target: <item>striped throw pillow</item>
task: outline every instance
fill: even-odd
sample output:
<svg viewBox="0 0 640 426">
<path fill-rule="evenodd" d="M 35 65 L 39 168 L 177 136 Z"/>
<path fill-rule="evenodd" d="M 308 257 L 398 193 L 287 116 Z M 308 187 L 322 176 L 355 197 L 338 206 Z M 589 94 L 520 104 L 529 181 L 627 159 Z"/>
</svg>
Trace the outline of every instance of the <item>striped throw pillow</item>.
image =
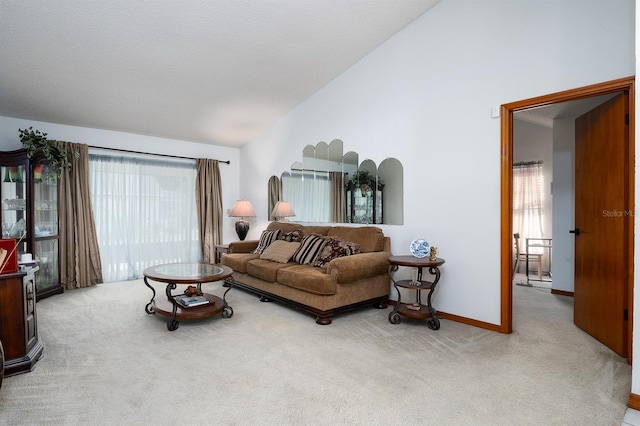
<svg viewBox="0 0 640 426">
<path fill-rule="evenodd" d="M 257 247 L 254 251 L 254 254 L 262 254 L 267 247 L 274 241 L 278 239 L 280 233 L 280 229 L 269 231 L 263 231 Z"/>
<path fill-rule="evenodd" d="M 302 265 L 307 264 L 312 264 L 315 259 L 322 249 L 325 243 L 324 237 L 317 235 L 313 234 L 309 234 L 304 236 L 301 242 L 300 248 L 298 250 L 293 256 L 292 260 Z"/>
</svg>

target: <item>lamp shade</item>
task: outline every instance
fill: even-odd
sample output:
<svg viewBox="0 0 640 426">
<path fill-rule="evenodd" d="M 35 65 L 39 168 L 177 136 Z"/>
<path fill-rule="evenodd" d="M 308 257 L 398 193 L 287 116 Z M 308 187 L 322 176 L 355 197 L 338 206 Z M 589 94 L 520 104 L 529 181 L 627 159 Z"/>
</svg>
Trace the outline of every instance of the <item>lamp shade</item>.
<svg viewBox="0 0 640 426">
<path fill-rule="evenodd" d="M 244 217 L 254 217 L 256 216 L 253 208 L 250 202 L 246 200 L 238 200 L 234 205 L 229 214 L 230 217 L 237 217 L 241 218 L 235 223 L 236 232 L 240 240 L 242 241 L 245 239 L 250 227 L 248 221 L 244 220 Z"/>
<path fill-rule="evenodd" d="M 289 201 L 278 201 L 275 206 L 273 210 L 271 215 L 277 219 L 280 218 L 291 217 L 296 215 L 291 206 Z"/>
<path fill-rule="evenodd" d="M 229 217 L 256 217 L 254 210 L 251 203 L 246 200 L 238 200 L 234 205 L 229 213 Z"/>
</svg>

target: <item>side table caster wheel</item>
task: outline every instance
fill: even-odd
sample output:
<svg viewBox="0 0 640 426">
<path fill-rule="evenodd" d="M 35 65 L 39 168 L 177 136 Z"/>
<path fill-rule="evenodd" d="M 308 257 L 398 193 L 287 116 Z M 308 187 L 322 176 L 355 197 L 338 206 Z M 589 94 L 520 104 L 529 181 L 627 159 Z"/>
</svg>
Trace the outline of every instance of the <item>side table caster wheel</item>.
<svg viewBox="0 0 640 426">
<path fill-rule="evenodd" d="M 167 326 L 168 330 L 171 331 L 175 331 L 179 326 L 179 322 L 175 319 L 172 319 L 168 321 Z"/>
<path fill-rule="evenodd" d="M 225 307 L 222 312 L 221 315 L 223 318 L 231 318 L 233 315 L 233 309 L 230 307 Z"/>
<path fill-rule="evenodd" d="M 400 315 L 399 314 L 395 312 L 391 312 L 389 315 L 389 319 L 390 323 L 395 324 L 399 324 L 401 321 Z"/>
<path fill-rule="evenodd" d="M 440 322 L 438 318 L 431 318 L 433 319 L 429 319 L 427 322 L 428 327 L 433 330 L 438 330 L 440 327 Z"/>
</svg>

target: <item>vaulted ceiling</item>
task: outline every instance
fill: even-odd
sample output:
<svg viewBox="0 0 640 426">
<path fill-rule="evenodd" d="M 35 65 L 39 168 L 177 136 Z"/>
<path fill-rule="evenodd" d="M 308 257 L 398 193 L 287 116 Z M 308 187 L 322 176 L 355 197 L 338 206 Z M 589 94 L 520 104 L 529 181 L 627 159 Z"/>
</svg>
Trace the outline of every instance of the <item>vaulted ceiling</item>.
<svg viewBox="0 0 640 426">
<path fill-rule="evenodd" d="M 119 131 L 228 146 L 243 145 L 436 4 L 439 0 L 113 0 L 90 1 L 68 0 L 43 1 L 23 0 L 0 0 L 0 116 Z"/>
</svg>

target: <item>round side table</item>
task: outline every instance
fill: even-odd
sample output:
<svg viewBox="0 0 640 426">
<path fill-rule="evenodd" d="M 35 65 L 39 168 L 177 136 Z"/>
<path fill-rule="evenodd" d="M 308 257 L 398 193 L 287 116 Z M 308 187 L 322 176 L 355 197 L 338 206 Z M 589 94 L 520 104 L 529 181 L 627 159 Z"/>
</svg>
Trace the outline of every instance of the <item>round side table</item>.
<svg viewBox="0 0 640 426">
<path fill-rule="evenodd" d="M 406 317 L 419 319 L 428 318 L 427 324 L 430 329 L 437 330 L 441 327 L 439 319 L 436 315 L 436 310 L 432 307 L 431 300 L 440 278 L 440 266 L 445 263 L 445 259 L 439 258 L 432 260 L 428 258 L 419 258 L 409 255 L 404 256 L 391 256 L 388 260 L 390 265 L 388 269 L 389 276 L 398 294 L 398 299 L 393 310 L 389 315 L 388 319 L 393 324 L 399 324 L 401 320 L 401 315 Z M 396 281 L 393 276 L 393 272 L 397 271 L 400 266 L 417 268 L 417 277 L 416 281 L 410 280 L 400 280 Z M 415 290 L 416 298 L 416 303 L 402 303 L 400 288 Z M 423 280 L 423 268 L 428 268 L 428 272 L 434 277 L 432 281 Z M 421 293 L 428 289 L 427 301 L 427 305 L 423 305 Z"/>
</svg>

